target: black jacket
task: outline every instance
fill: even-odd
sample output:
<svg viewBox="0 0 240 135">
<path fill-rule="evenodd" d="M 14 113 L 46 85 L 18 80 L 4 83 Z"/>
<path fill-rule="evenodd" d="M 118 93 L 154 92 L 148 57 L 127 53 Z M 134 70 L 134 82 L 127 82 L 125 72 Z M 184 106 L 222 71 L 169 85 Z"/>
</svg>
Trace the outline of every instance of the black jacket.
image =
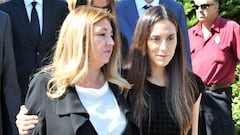
<svg viewBox="0 0 240 135">
<path fill-rule="evenodd" d="M 12 35 L 10 17 L 4 12 L 0 11 L 0 135 L 14 135 L 18 134 L 18 132 L 15 123 L 16 115 L 19 109 L 21 92 L 17 81 L 17 77 L 15 61 L 13 50 L 12 39 Z"/>
<path fill-rule="evenodd" d="M 95 130 L 89 119 L 89 115 L 79 99 L 75 89 L 75 87 L 71 87 L 67 88 L 66 94 L 60 98 L 56 99 L 51 99 L 46 95 L 47 85 L 50 77 L 48 72 L 44 72 L 46 73 L 41 73 L 34 77 L 30 84 L 27 96 L 26 97 L 26 105 L 29 111 L 27 112 L 30 114 L 37 114 L 39 118 L 39 122 L 34 129 L 29 132 L 29 134 L 47 135 L 86 135 L 84 134 L 91 135 L 97 135 Z M 115 96 L 119 106 L 122 111 L 125 115 L 127 120 L 127 126 L 125 130 L 124 135 L 132 135 L 130 134 L 138 135 L 139 133 L 138 129 L 133 119 L 132 114 L 126 99 L 121 93 L 119 89 L 116 85 L 109 83 L 112 91 Z"/>
</svg>

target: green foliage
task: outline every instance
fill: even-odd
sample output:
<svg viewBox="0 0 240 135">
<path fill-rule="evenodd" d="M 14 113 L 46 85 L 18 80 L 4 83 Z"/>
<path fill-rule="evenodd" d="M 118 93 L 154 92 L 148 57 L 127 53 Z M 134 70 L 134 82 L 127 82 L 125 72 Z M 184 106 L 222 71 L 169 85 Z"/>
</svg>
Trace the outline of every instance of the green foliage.
<svg viewBox="0 0 240 135">
<path fill-rule="evenodd" d="M 240 0 L 220 0 L 220 16 L 222 16 L 222 17 L 237 21 L 239 24 L 240 22 L 240 15 L 239 17 L 240 9 Z"/>
<path fill-rule="evenodd" d="M 234 84 L 232 84 L 233 91 L 232 96 L 233 96 L 232 111 L 233 119 L 235 123 L 236 131 L 239 135 L 240 133 L 240 64 L 238 64 L 236 70 L 236 75 Z"/>
<path fill-rule="evenodd" d="M 233 95 L 232 112 L 233 116 L 233 120 L 234 120 L 237 134 L 240 134 L 240 64 L 238 64 L 237 67 L 236 71 L 236 75 L 234 84 L 232 84 L 233 92 L 232 97 Z M 240 0 L 219 0 L 220 3 L 219 14 L 221 17 L 229 19 L 234 20 L 239 23 L 240 23 L 240 14 L 239 16 L 240 10 Z M 187 24 L 189 28 L 196 24 L 198 21 L 195 15 L 195 11 L 193 8 L 194 2 L 191 0 L 177 0 L 178 2 L 183 4 L 184 6 L 187 22 Z"/>
<path fill-rule="evenodd" d="M 195 10 L 193 9 L 194 3 L 192 0 L 176 0 L 184 6 L 184 8 L 186 16 L 187 24 L 188 28 L 189 28 L 196 24 L 198 21 L 195 14 Z"/>
</svg>

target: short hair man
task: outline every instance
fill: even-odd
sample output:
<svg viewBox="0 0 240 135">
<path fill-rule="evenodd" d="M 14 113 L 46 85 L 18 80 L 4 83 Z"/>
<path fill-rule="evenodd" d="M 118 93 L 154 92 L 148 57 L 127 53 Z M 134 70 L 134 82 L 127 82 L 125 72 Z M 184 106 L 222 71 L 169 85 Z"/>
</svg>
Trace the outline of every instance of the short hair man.
<svg viewBox="0 0 240 135">
<path fill-rule="evenodd" d="M 236 22 L 219 17 L 218 13 L 219 9 L 219 0 L 194 0 L 196 13 L 199 23 L 190 29 L 189 30 L 189 36 L 191 52 L 193 72 L 200 76 L 204 82 L 206 86 L 206 90 L 203 94 L 202 110 L 203 108 L 205 112 L 206 135 L 234 135 L 234 126 L 232 118 L 231 104 L 231 100 L 232 90 L 231 85 L 234 81 L 235 73 L 236 66 L 240 59 L 240 26 Z"/>
</svg>

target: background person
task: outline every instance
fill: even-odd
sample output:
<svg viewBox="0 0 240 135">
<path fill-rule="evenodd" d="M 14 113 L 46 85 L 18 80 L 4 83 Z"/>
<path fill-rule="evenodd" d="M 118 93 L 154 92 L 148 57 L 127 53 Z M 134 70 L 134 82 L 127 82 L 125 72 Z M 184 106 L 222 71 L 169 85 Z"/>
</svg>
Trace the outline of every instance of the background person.
<svg viewBox="0 0 240 135">
<path fill-rule="evenodd" d="M 193 68 L 193 72 L 200 76 L 204 82 L 207 90 L 203 93 L 203 97 L 202 108 L 205 113 L 204 115 L 207 135 L 234 135 L 234 124 L 232 118 L 231 104 L 232 92 L 231 84 L 233 83 L 235 75 L 236 66 L 239 61 L 240 57 L 240 26 L 235 22 L 231 20 L 227 20 L 218 16 L 219 8 L 219 0 L 194 0 L 195 5 L 196 15 L 199 21 L 200 22 L 189 30 L 189 35 Z"/>
<path fill-rule="evenodd" d="M 0 10 L 0 63 L 0 135 L 15 135 L 18 133 L 17 130 L 15 123 L 15 116 L 16 116 L 19 109 L 21 92 L 19 86 L 17 79 L 16 67 L 15 63 L 15 59 L 13 50 L 12 31 L 11 23 L 10 18 L 8 14 Z"/>
<path fill-rule="evenodd" d="M 68 13 L 67 3 L 62 0 L 11 0 L 0 5 L 0 9 L 8 13 L 10 17 L 12 24 L 13 41 L 13 45 L 15 57 L 18 80 L 21 90 L 21 100 L 23 104 L 24 102 L 25 96 L 27 92 L 29 82 L 29 78 L 31 78 L 31 75 L 35 73 L 37 69 L 47 64 L 51 58 L 53 51 L 53 47 L 57 39 L 57 33 L 65 17 Z M 35 9 L 34 7 L 33 1 L 35 4 Z M 31 23 L 35 21 L 37 23 Z"/>
</svg>

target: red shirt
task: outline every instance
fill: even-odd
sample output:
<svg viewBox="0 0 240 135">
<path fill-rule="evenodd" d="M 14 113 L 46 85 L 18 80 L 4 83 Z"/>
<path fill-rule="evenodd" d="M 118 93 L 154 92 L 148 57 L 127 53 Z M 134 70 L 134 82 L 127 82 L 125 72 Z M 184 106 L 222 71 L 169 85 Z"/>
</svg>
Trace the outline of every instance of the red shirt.
<svg viewBox="0 0 240 135">
<path fill-rule="evenodd" d="M 237 63 L 240 59 L 240 26 L 236 22 L 222 18 L 218 17 L 215 22 L 210 29 L 211 33 L 205 41 L 201 29 L 201 24 L 199 23 L 193 27 L 188 31 L 189 36 L 191 53 L 192 61 L 192 66 L 193 72 L 200 76 L 202 80 L 203 80 L 205 84 L 220 84 L 233 83 L 235 75 L 235 71 Z"/>
</svg>

